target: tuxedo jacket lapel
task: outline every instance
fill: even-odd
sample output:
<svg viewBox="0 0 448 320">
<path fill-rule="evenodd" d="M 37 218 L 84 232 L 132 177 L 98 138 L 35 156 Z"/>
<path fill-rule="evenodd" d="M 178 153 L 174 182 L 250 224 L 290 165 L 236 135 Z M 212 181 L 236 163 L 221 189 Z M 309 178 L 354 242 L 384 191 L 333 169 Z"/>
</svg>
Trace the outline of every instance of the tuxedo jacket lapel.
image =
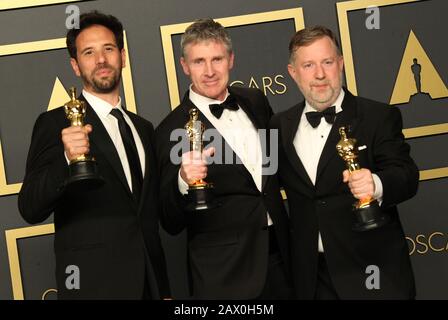
<svg viewBox="0 0 448 320">
<path fill-rule="evenodd" d="M 257 113 L 255 113 L 251 105 L 249 100 L 242 96 L 238 95 L 233 92 L 231 87 L 228 88 L 230 94 L 231 94 L 235 97 L 240 108 L 246 113 L 248 117 L 254 125 L 255 129 L 265 129 L 266 125 L 262 120 L 257 117 Z"/>
<path fill-rule="evenodd" d="M 328 137 L 323 150 L 318 164 L 316 180 L 316 186 L 319 180 L 319 179 L 327 166 L 332 159 L 337 156 L 336 145 L 340 141 L 339 128 L 341 127 L 345 127 L 346 131 L 349 135 L 353 135 L 357 129 L 357 125 L 359 121 L 357 113 L 356 102 L 353 96 L 345 89 L 345 96 L 342 105 L 342 111 L 337 114 L 336 118 Z M 350 130 L 349 132 L 346 130 Z"/>
<path fill-rule="evenodd" d="M 154 156 L 150 139 L 149 134 L 144 128 L 144 124 L 132 112 L 126 111 L 127 114 L 131 120 L 141 140 L 144 149 L 145 163 L 145 169 L 141 194 L 147 194 L 146 191 L 147 190 L 151 175 L 155 173 L 151 169 L 151 161 L 155 161 L 155 156 Z M 140 203 L 139 209 L 143 202 L 143 195 L 140 199 Z M 140 210 L 137 211 L 140 212 Z"/>
<path fill-rule="evenodd" d="M 305 106 L 304 102 L 295 107 L 288 111 L 287 115 L 285 118 L 285 123 L 281 127 L 284 147 L 287 159 L 288 159 L 293 167 L 302 179 L 310 188 L 314 188 L 314 186 L 299 156 L 298 155 L 294 145 L 294 141 L 302 115 Z"/>
<path fill-rule="evenodd" d="M 86 102 L 87 107 L 86 111 L 85 124 L 91 124 L 93 128 L 92 132 L 89 135 L 89 141 L 98 150 L 105 155 L 104 158 L 110 164 L 121 183 L 130 196 L 132 196 L 132 194 L 128 184 L 126 178 L 118 153 L 108 133 L 103 124 L 94 110 L 82 95 L 78 98 Z M 92 152 L 92 156 L 95 156 L 94 152 Z"/>
<path fill-rule="evenodd" d="M 264 144 L 261 139 L 263 138 L 260 134 L 259 129 L 266 129 L 266 123 L 269 119 L 268 118 L 265 122 L 257 116 L 259 115 L 254 111 L 254 109 L 251 105 L 249 100 L 232 92 L 231 88 L 229 88 L 229 92 L 234 95 L 240 107 L 246 114 L 254 126 L 257 131 L 260 138 L 262 157 L 263 161 L 263 152 L 266 156 L 269 151 L 269 142 L 267 132 L 264 138 Z M 269 179 L 270 175 L 263 175 L 262 173 L 261 190 L 263 190 Z M 251 177 L 253 179 L 248 170 L 246 168 L 246 171 Z"/>
</svg>

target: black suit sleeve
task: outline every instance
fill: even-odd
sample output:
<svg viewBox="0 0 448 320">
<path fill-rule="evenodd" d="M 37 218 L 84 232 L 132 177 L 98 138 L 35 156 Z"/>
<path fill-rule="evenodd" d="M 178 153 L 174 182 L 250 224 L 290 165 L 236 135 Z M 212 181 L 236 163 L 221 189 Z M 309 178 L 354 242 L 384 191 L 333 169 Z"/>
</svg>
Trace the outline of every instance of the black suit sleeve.
<svg viewBox="0 0 448 320">
<path fill-rule="evenodd" d="M 177 143 L 170 140 L 171 131 L 166 127 L 162 125 L 156 129 L 155 139 L 156 151 L 158 161 L 159 171 L 161 176 L 160 189 L 160 194 L 162 210 L 161 215 L 161 225 L 170 234 L 175 235 L 181 232 L 186 226 L 187 217 L 184 209 L 187 203 L 186 199 L 180 192 L 178 188 L 178 173 L 180 168 L 180 164 L 175 164 L 170 160 L 171 148 Z"/>
<path fill-rule="evenodd" d="M 396 205 L 412 197 L 416 194 L 418 186 L 419 176 L 418 168 L 412 159 L 409 154 L 410 148 L 408 144 L 404 141 L 404 137 L 402 131 L 403 125 L 400 111 L 396 108 L 389 107 L 384 120 L 380 122 L 375 134 L 374 145 L 374 154 L 375 172 L 381 180 L 383 187 L 383 202 L 382 206 L 386 207 Z"/>
<path fill-rule="evenodd" d="M 60 188 L 68 174 L 68 166 L 64 154 L 63 145 L 61 139 L 61 131 L 55 125 L 50 113 L 45 113 L 40 115 L 35 124 L 33 131 L 32 138 L 26 165 L 26 173 L 18 199 L 19 210 L 22 216 L 27 222 L 32 224 L 41 222 L 48 218 L 55 208 L 62 195 Z"/>
</svg>

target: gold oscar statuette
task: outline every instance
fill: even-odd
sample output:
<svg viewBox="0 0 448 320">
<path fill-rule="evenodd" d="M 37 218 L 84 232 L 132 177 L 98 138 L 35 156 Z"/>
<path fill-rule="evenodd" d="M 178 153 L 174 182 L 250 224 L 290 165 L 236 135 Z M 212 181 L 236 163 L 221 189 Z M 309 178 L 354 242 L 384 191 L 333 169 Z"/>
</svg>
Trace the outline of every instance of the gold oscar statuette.
<svg viewBox="0 0 448 320">
<path fill-rule="evenodd" d="M 187 198 L 188 200 L 187 211 L 197 211 L 211 209 L 217 206 L 213 193 L 213 184 L 205 182 L 202 178 L 189 185 Z M 205 128 L 204 124 L 198 119 L 198 115 L 199 111 L 195 108 L 189 109 L 189 120 L 184 127 L 190 143 L 190 151 L 196 151 L 202 154 L 203 148 L 203 135 Z"/>
<path fill-rule="evenodd" d="M 100 177 L 97 163 L 94 158 L 89 155 L 84 154 L 70 161 L 69 168 L 69 176 L 64 185 L 67 188 L 71 190 L 86 190 L 98 187 L 99 186 L 104 183 L 104 179 Z M 71 87 L 69 91 L 70 99 L 64 106 L 66 117 L 70 122 L 70 126 L 84 126 L 84 121 L 86 113 L 86 105 L 85 101 L 78 100 L 76 96 L 76 87 Z"/>
<path fill-rule="evenodd" d="M 370 197 L 360 199 L 353 204 L 353 208 L 355 219 L 353 227 L 353 230 L 358 231 L 365 231 L 381 227 L 389 221 L 389 217 L 382 211 L 376 199 Z M 339 156 L 345 161 L 347 169 L 351 173 L 361 169 L 360 165 L 357 159 L 358 157 L 358 149 L 356 139 L 347 137 L 346 128 L 340 126 L 339 131 L 341 138 L 336 147 Z"/>
</svg>

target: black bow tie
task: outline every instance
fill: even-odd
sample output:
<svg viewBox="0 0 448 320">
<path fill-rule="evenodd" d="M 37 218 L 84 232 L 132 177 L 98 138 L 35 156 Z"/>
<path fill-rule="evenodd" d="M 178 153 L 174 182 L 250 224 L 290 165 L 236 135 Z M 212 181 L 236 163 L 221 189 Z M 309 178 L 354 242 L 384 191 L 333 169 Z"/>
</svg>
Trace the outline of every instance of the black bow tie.
<svg viewBox="0 0 448 320">
<path fill-rule="evenodd" d="M 239 107 L 236 100 L 234 96 L 230 95 L 229 95 L 225 101 L 223 103 L 219 104 L 210 104 L 209 107 L 211 112 L 215 117 L 219 119 L 223 113 L 224 109 L 234 110 L 235 111 L 239 109 Z"/>
<path fill-rule="evenodd" d="M 328 108 L 321 112 L 308 112 L 305 114 L 308 121 L 313 128 L 314 128 L 318 127 L 321 121 L 321 118 L 324 117 L 327 123 L 332 124 L 333 124 L 336 116 L 335 107 L 336 106 L 333 106 Z"/>
</svg>

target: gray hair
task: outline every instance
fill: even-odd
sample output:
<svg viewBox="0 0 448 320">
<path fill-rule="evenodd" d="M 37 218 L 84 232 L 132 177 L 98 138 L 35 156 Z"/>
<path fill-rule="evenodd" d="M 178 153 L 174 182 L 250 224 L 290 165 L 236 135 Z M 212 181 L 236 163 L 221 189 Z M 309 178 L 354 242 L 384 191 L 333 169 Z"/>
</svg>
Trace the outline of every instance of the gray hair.
<svg viewBox="0 0 448 320">
<path fill-rule="evenodd" d="M 219 23 L 210 18 L 204 19 L 198 19 L 193 22 L 190 26 L 188 26 L 181 38 L 181 47 L 182 57 L 185 57 L 185 49 L 188 44 L 193 44 L 204 41 L 218 41 L 223 43 L 226 47 L 228 53 L 231 54 L 233 50 L 231 40 L 225 28 Z"/>
</svg>

